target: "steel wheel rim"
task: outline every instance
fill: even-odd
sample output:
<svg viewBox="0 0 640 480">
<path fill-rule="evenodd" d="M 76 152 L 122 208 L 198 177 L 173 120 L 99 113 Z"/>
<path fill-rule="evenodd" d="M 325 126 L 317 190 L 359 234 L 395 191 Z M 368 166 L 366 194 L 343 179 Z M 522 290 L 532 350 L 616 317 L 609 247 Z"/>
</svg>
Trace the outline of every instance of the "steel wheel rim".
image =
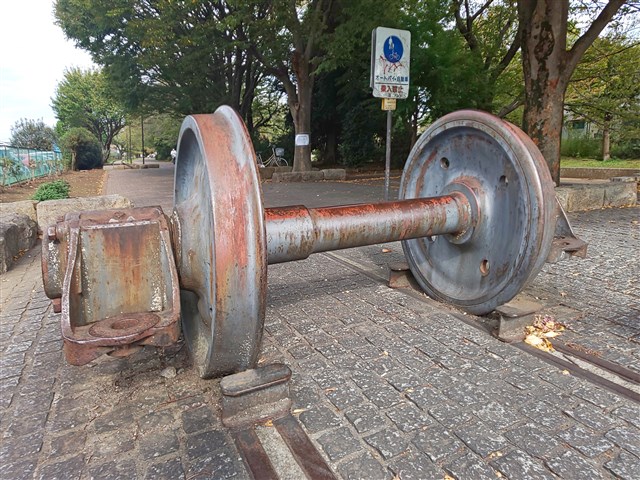
<svg viewBox="0 0 640 480">
<path fill-rule="evenodd" d="M 551 246 L 555 223 L 555 196 L 552 181 L 544 159 L 535 145 L 520 129 L 490 114 L 476 111 L 460 111 L 448 115 L 435 122 L 421 137 L 412 150 L 402 176 L 400 198 L 432 197 L 446 194 L 460 184 L 476 193 L 481 215 L 469 241 L 456 243 L 446 236 L 403 241 L 403 248 L 413 274 L 420 285 L 431 297 L 454 305 L 473 314 L 485 314 L 512 299 L 542 267 Z"/>
<path fill-rule="evenodd" d="M 266 245 L 261 193 L 254 150 L 247 132 L 239 116 L 230 107 L 220 107 L 214 114 L 189 116 L 183 122 L 179 136 L 174 189 L 174 209 L 172 217 L 173 240 L 181 287 L 182 327 L 186 343 L 202 378 L 209 378 L 244 370 L 255 364 L 261 341 L 265 311 L 266 279 Z"/>
</svg>

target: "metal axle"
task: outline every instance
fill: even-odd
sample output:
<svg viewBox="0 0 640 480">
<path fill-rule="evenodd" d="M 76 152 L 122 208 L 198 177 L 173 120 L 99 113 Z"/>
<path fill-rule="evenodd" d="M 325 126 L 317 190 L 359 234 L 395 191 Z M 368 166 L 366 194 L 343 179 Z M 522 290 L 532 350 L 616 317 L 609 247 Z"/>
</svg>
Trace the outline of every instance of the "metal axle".
<svg viewBox="0 0 640 480">
<path fill-rule="evenodd" d="M 265 218 L 267 238 L 267 253 L 268 263 L 272 264 L 304 259 L 314 253 L 414 238 L 418 238 L 444 234 L 461 234 L 473 226 L 473 214 L 470 201 L 464 193 L 455 192 L 450 195 L 431 198 L 413 199 L 371 204 L 362 204 L 316 208 L 308 208 L 304 206 L 290 206 L 265 209 Z"/>
</svg>

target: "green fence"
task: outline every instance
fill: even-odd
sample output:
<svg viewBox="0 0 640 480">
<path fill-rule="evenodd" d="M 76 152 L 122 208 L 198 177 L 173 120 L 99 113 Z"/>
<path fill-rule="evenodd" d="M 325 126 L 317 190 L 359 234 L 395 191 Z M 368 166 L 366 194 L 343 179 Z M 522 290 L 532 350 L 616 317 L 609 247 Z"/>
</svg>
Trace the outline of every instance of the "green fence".
<svg viewBox="0 0 640 480">
<path fill-rule="evenodd" d="M 61 173 L 64 168 L 62 154 L 58 151 L 45 151 L 7 146 L 0 146 L 0 185 L 6 186 L 36 178 Z"/>
</svg>

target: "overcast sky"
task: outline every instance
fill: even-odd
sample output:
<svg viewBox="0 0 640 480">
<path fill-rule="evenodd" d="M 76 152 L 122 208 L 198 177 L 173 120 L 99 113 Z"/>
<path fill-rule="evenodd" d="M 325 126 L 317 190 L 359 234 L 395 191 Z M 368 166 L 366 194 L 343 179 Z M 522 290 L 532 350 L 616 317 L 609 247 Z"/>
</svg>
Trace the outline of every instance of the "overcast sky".
<svg viewBox="0 0 640 480">
<path fill-rule="evenodd" d="M 53 0 L 0 0 L 0 17 L 2 21 L 2 39 L 0 43 L 0 141 L 9 141 L 11 126 L 21 118 L 34 119 L 42 119 L 48 125 L 54 127 L 56 120 L 50 106 L 57 83 L 62 80 L 65 68 L 73 67 L 88 68 L 92 65 L 90 57 L 86 52 L 75 48 L 71 41 L 66 40 L 62 30 L 54 24 L 53 11 Z"/>
</svg>

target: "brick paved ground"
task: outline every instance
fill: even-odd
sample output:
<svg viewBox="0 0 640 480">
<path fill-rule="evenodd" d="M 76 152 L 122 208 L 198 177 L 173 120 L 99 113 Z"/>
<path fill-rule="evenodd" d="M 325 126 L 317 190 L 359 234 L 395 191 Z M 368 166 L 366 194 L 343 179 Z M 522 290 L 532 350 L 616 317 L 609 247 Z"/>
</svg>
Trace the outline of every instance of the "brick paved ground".
<svg viewBox="0 0 640 480">
<path fill-rule="evenodd" d="M 394 253 L 384 254 L 379 246 L 318 255 L 304 261 L 270 267 L 265 341 L 260 364 L 283 360 L 293 369 L 292 394 L 297 417 L 340 478 L 445 478 L 445 474 L 459 479 L 508 478 L 640 478 L 640 405 L 562 371 L 468 324 L 453 310 L 386 287 L 383 282 L 362 274 L 340 258 L 385 276 L 380 265 L 399 253 L 398 243 L 390 245 Z M 34 250 L 1 279 L 0 347 L 0 478 L 248 478 L 228 433 L 220 426 L 218 381 L 200 381 L 182 349 L 147 350 L 123 360 L 103 358 L 86 367 L 69 367 L 62 359 L 58 315 L 53 314 L 41 286 L 38 252 Z M 572 341 L 598 339 L 608 345 L 602 355 L 630 368 L 638 362 L 638 286 L 637 230 L 638 209 L 603 211 L 572 216 L 577 231 L 591 242 L 590 260 L 565 262 L 549 267 L 529 289 L 550 304 L 554 302 L 585 314 L 571 325 Z M 314 197 L 308 202 L 341 203 L 358 195 L 361 187 L 339 185 L 332 192 L 332 198 L 321 199 L 313 188 L 304 186 L 298 194 Z M 285 203 L 298 203 L 292 189 L 280 194 Z"/>
</svg>

